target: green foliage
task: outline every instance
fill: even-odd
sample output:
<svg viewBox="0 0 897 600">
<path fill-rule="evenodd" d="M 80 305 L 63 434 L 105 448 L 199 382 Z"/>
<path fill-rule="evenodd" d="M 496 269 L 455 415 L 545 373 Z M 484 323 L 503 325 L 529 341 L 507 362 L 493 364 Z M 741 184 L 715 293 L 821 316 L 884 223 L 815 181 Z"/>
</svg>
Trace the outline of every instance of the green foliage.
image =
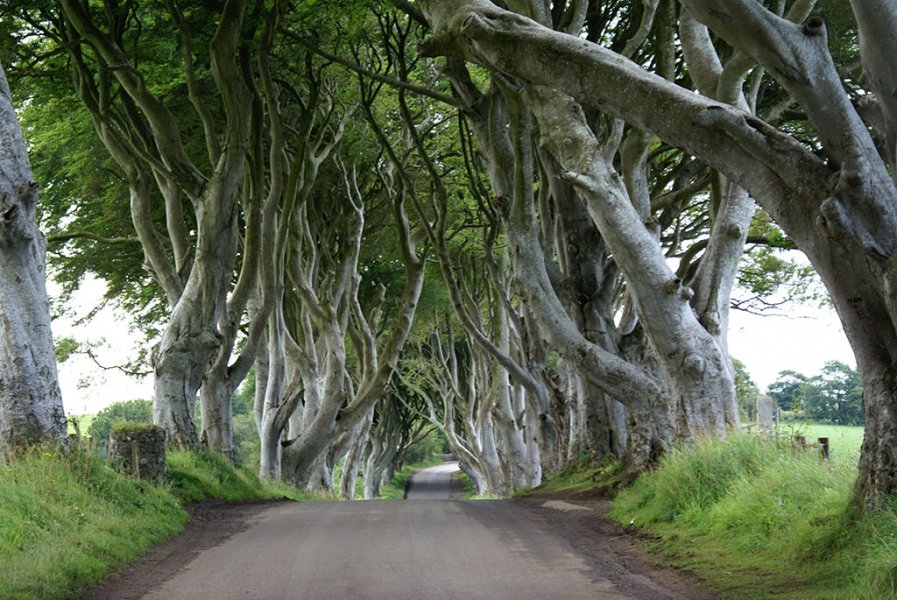
<svg viewBox="0 0 897 600">
<path fill-rule="evenodd" d="M 836 65 L 845 78 L 848 90 L 854 93 L 858 85 L 861 68 L 859 63 L 860 55 L 858 32 L 853 13 L 850 4 L 837 0 L 819 0 L 816 5 L 816 13 L 824 19 L 828 35 L 828 46 Z"/>
<path fill-rule="evenodd" d="M 799 410 L 803 406 L 802 391 L 802 386 L 807 382 L 807 377 L 794 371 L 786 370 L 780 372 L 776 380 L 767 388 L 767 394 L 775 400 L 780 409 L 787 411 Z"/>
<path fill-rule="evenodd" d="M 103 461 L 79 452 L 68 454 L 36 452 L 7 465 L 0 464 L 0 565 L 0 595 L 6 598 L 35 598 L 48 599 L 74 597 L 83 586 L 99 582 L 108 569 L 140 555 L 152 544 L 174 535 L 180 530 L 187 518 L 177 501 L 165 488 L 127 478 Z"/>
<path fill-rule="evenodd" d="M 341 36 L 348 36 L 352 38 L 363 35 L 369 30 L 371 10 L 382 4 L 382 0 L 340 0 L 336 1 L 314 0 L 305 0 L 297 5 L 297 9 L 292 17 L 293 25 L 301 29 L 307 29 L 317 34 L 324 32 L 334 32 Z"/>
<path fill-rule="evenodd" d="M 675 565 L 697 573 L 728 598 L 897 598 L 894 574 L 897 570 L 897 504 L 856 521 L 850 508 L 855 470 L 853 457 L 822 462 L 815 451 L 799 451 L 788 445 L 777 445 L 760 437 L 734 436 L 725 441 L 708 441 L 674 450 L 665 457 L 657 470 L 645 474 L 630 488 L 617 495 L 611 515 L 622 523 L 639 527 L 658 539 L 653 545 Z"/>
<path fill-rule="evenodd" d="M 823 368 L 821 374 L 807 380 L 801 387 L 803 409 L 814 419 L 826 423 L 845 425 L 864 424 L 864 416 L 862 394 L 862 386 L 859 373 L 845 364 L 837 361 L 829 361 Z"/>
<path fill-rule="evenodd" d="M 133 424 L 152 424 L 152 402 L 148 400 L 129 400 L 131 401 L 117 402 L 112 404 L 101 411 L 94 417 L 87 429 L 87 434 L 93 438 L 99 449 L 105 448 L 108 443 L 109 436 L 114 424 L 120 422 L 125 422 Z"/>
<path fill-rule="evenodd" d="M 828 295 L 810 264 L 798 252 L 794 252 L 794 244 L 763 211 L 758 211 L 755 215 L 749 233 L 748 244 L 742 257 L 737 280 L 738 288 L 748 293 L 746 297 L 732 298 L 735 307 L 753 312 L 768 312 L 792 303 L 808 303 L 819 304 L 827 302 Z"/>
<path fill-rule="evenodd" d="M 783 410 L 799 411 L 813 420 L 825 423 L 844 425 L 855 425 L 864 423 L 864 419 L 861 378 L 859 372 L 847 365 L 838 361 L 828 361 L 819 374 L 811 377 L 792 371 L 782 371 L 766 391 Z"/>
<path fill-rule="evenodd" d="M 756 407 L 756 401 L 759 394 L 759 389 L 752 379 L 745 366 L 739 359 L 732 358 L 733 365 L 735 370 L 735 384 L 736 398 L 742 418 L 748 421 L 753 421 Z"/>
<path fill-rule="evenodd" d="M 234 460 L 236 464 L 247 467 L 256 472 L 259 466 L 260 446 L 260 441 L 254 417 L 252 414 L 234 414 L 232 424 L 233 430 Z"/>
<path fill-rule="evenodd" d="M 433 461 L 440 454 L 448 454 L 449 452 L 447 441 L 444 434 L 434 428 L 429 430 L 423 437 L 417 440 L 408 447 L 403 458 L 404 462 L 411 464 L 418 464 Z"/>
<path fill-rule="evenodd" d="M 59 364 L 66 362 L 70 357 L 78 351 L 79 347 L 78 341 L 71 337 L 59 337 L 61 338 L 56 338 L 54 342 L 56 359 Z"/>
<path fill-rule="evenodd" d="M 257 472 L 260 453 L 260 441 L 254 415 L 253 408 L 255 388 L 255 370 L 251 369 L 243 383 L 238 389 L 233 399 L 233 421 L 232 419 L 234 456 L 235 463 L 250 468 L 253 472 Z"/>
<path fill-rule="evenodd" d="M 69 78 L 54 79 L 59 74 L 52 65 L 44 65 L 48 72 L 41 77 L 21 78 L 14 87 L 29 98 L 20 114 L 29 146 L 35 180 L 41 183 L 41 201 L 39 205 L 39 221 L 48 238 L 48 270 L 61 289 L 61 299 L 55 306 L 63 309 L 88 274 L 94 274 L 108 285 L 103 301 L 93 308 L 101 308 L 107 301 L 120 306 L 148 327 L 160 314 L 164 298 L 143 265 L 143 251 L 134 234 L 125 182 L 118 169 L 96 137 L 91 121 L 69 88 Z M 160 223 L 165 213 L 157 210 Z M 84 237 L 84 232 L 100 238 Z M 99 238 L 117 241 L 99 242 Z"/>
</svg>

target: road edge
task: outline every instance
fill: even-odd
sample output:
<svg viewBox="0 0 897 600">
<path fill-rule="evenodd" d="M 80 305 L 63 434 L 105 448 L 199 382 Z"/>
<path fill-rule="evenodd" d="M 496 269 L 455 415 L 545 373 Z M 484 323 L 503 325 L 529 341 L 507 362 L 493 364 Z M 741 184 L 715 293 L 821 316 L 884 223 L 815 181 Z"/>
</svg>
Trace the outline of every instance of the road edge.
<svg viewBox="0 0 897 600">
<path fill-rule="evenodd" d="M 103 582 L 84 590 L 78 597 L 84 600 L 137 600 L 170 578 L 185 567 L 203 551 L 216 546 L 237 533 L 247 529 L 257 522 L 260 515 L 268 509 L 296 501 L 287 499 L 271 500 L 256 500 L 232 502 L 210 499 L 184 506 L 190 517 L 182 532 L 167 541 L 154 545 L 140 558 L 120 566 L 109 572 Z"/>
</svg>

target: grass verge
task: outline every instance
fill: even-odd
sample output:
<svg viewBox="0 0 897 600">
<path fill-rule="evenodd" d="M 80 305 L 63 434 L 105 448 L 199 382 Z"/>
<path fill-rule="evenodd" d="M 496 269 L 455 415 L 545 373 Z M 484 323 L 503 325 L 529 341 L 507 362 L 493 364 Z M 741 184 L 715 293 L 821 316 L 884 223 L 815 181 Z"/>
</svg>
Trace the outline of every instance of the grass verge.
<svg viewBox="0 0 897 600">
<path fill-rule="evenodd" d="M 815 451 L 797 451 L 789 445 L 777 445 L 758 437 L 742 435 L 723 441 L 708 441 L 668 452 L 656 470 L 646 474 L 616 497 L 611 516 L 624 525 L 637 527 L 650 535 L 648 545 L 674 566 L 694 572 L 728 598 L 775 598 L 808 600 L 818 598 L 897 599 L 897 503 L 860 520 L 850 518 L 849 504 L 856 471 L 851 459 L 821 461 Z"/>
<path fill-rule="evenodd" d="M 453 475 L 459 479 L 464 490 L 464 494 L 463 499 L 468 500 L 477 498 L 477 494 L 475 485 L 473 481 L 463 470 L 460 470 Z"/>
<path fill-rule="evenodd" d="M 606 498 L 612 495 L 614 491 L 623 485 L 632 481 L 631 476 L 616 462 L 595 463 L 588 455 L 582 455 L 577 459 L 570 462 L 562 471 L 546 478 L 541 485 L 534 489 L 525 491 L 521 495 L 540 494 L 562 495 L 567 498 L 574 499 L 578 498 L 591 499 L 598 497 Z"/>
<path fill-rule="evenodd" d="M 168 452 L 166 457 L 167 467 L 167 477 L 172 494 L 184 503 L 198 502 L 208 497 L 228 501 L 240 501 L 258 499 L 277 499 L 281 498 L 303 501 L 321 498 L 301 493 L 295 488 L 281 483 L 259 479 L 257 475 L 247 467 L 232 465 L 221 456 L 214 453 Z"/>
<path fill-rule="evenodd" d="M 34 451 L 8 464 L 0 463 L 0 597 L 22 599 L 57 599 L 77 597 L 83 588 L 100 582 L 111 568 L 141 556 L 151 545 L 179 534 L 188 518 L 182 504 L 209 498 L 228 500 L 265 499 L 287 497 L 303 499 L 296 491 L 287 487 L 259 481 L 253 474 L 243 469 L 235 469 L 220 457 L 207 454 L 171 453 L 168 464 L 170 481 L 162 485 L 134 480 L 121 474 L 108 463 L 83 452 Z"/>
<path fill-rule="evenodd" d="M 104 462 L 82 453 L 63 454 L 47 452 L 35 452 L 6 465 L 0 465 L 0 564 L 0 590 L 4 597 L 27 599 L 73 597 L 83 587 L 99 581 L 111 566 L 139 557 L 151 544 L 170 538 L 181 530 L 188 517 L 177 500 L 168 488 L 126 478 Z"/>
</svg>

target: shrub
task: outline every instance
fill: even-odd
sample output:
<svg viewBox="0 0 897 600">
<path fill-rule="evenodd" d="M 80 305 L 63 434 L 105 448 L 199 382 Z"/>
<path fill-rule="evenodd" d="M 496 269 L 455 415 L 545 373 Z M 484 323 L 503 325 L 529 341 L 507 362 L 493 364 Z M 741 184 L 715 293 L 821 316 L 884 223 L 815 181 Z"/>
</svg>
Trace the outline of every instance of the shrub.
<svg viewBox="0 0 897 600">
<path fill-rule="evenodd" d="M 148 424 L 152 423 L 152 402 L 148 400 L 129 400 L 131 401 L 115 402 L 101 411 L 94 417 L 87 431 L 88 435 L 94 438 L 95 443 L 100 452 L 104 453 L 108 443 L 109 437 L 113 424 L 119 422 L 126 422 L 134 424 L 144 423 Z"/>
</svg>

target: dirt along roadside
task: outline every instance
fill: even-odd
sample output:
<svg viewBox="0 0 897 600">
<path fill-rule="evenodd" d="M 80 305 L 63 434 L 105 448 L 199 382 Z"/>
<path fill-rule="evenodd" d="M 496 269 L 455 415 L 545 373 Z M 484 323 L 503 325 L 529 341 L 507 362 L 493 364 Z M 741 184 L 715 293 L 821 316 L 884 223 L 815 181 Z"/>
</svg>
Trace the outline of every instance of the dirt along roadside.
<svg viewBox="0 0 897 600">
<path fill-rule="evenodd" d="M 603 573 L 622 592 L 639 596 L 648 590 L 648 598 L 682 598 L 692 600 L 718 600 L 719 594 L 703 587 L 699 579 L 691 574 L 660 565 L 640 547 L 640 534 L 623 529 L 619 524 L 605 516 L 612 506 L 609 501 L 601 500 L 567 499 L 549 495 L 524 497 L 516 500 L 519 504 L 546 521 L 554 532 L 563 539 L 596 571 Z"/>
<path fill-rule="evenodd" d="M 253 526 L 261 513 L 273 507 L 294 502 L 285 500 L 257 500 L 241 502 L 227 502 L 219 500 L 209 500 L 189 505 L 185 509 L 190 514 L 190 519 L 181 533 L 169 540 L 153 547 L 148 554 L 112 573 L 101 585 L 87 589 L 80 597 L 84 600 L 137 600 L 164 582 L 204 551 L 222 543 L 230 537 Z"/>
<path fill-rule="evenodd" d="M 599 500 L 556 496 L 533 496 L 509 500 L 457 501 L 447 499 L 448 488 L 435 479 L 451 480 L 451 469 L 436 469 L 418 476 L 418 500 L 328 503 L 259 502 L 240 504 L 209 502 L 190 507 L 192 518 L 183 534 L 157 547 L 146 557 L 129 566 L 103 586 L 86 591 L 84 598 L 95 600 L 234 598 L 335 600 L 350 597 L 374 599 L 463 598 L 530 600 L 552 597 L 610 600 L 709 600 L 718 598 L 685 574 L 657 566 L 638 548 L 637 537 L 603 516 L 609 505 Z"/>
</svg>

